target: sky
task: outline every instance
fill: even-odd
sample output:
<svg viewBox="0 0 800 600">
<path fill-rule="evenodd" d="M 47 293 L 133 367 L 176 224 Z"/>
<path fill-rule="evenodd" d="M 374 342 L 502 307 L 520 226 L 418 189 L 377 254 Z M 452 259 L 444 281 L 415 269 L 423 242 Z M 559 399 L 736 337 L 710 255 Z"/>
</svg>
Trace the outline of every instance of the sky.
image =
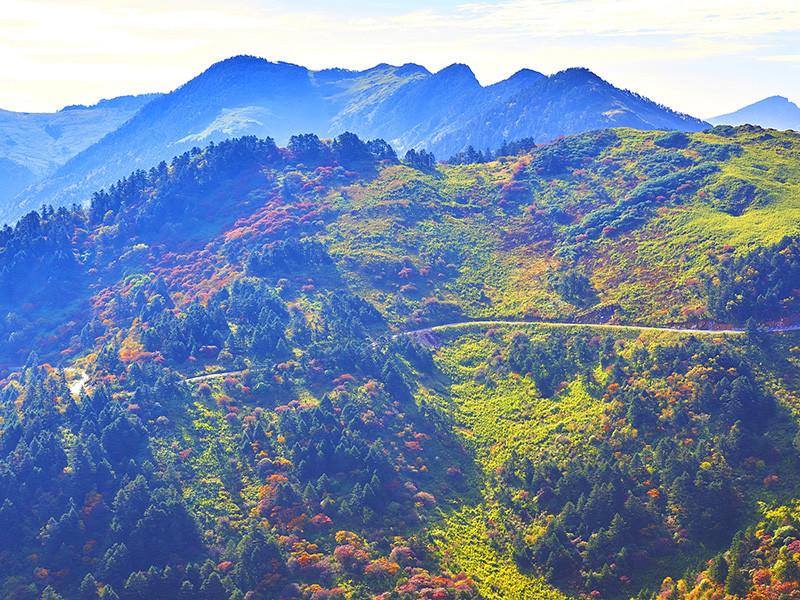
<svg viewBox="0 0 800 600">
<path fill-rule="evenodd" d="M 0 0 L 0 109 L 45 113 L 73 104 L 92 104 L 105 97 L 173 90 L 218 61 L 240 53 L 295 63 L 314 69 L 337 67 L 362 70 L 383 62 L 398 65 L 413 61 L 435 71 L 455 62 L 468 64 L 483 85 L 492 84 L 526 67 L 549 75 L 568 67 L 587 67 L 617 87 L 630 89 L 677 110 L 703 118 L 723 114 L 772 95 L 783 95 L 800 105 L 800 3 L 796 0 L 615 0 L 391 0 L 284 0 Z"/>
</svg>

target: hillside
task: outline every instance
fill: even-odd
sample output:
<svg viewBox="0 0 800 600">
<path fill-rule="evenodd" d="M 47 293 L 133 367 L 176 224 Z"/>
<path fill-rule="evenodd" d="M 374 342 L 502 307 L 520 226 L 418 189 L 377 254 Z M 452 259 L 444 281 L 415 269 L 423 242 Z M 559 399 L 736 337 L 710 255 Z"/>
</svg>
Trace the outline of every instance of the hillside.
<svg viewBox="0 0 800 600">
<path fill-rule="evenodd" d="M 714 125 L 730 125 L 734 126 L 748 124 L 780 130 L 800 130 L 800 107 L 781 96 L 772 96 L 742 108 L 732 113 L 721 115 L 707 120 Z"/>
<path fill-rule="evenodd" d="M 7 206 L 17 194 L 33 183 L 50 174 L 69 159 L 124 123 L 140 108 L 157 95 L 128 96 L 104 100 L 93 106 L 69 106 L 55 113 L 22 113 L 0 110 L 0 206 Z"/>
<path fill-rule="evenodd" d="M 325 144 L 313 135 L 293 136 L 285 149 L 251 136 L 188 152 L 94 194 L 90 206 L 31 213 L 0 232 L 1 361 L 0 505 L 0 598 L 396 598 L 720 597 L 723 588 L 740 597 L 799 589 L 794 545 L 800 364 L 797 333 L 767 333 L 758 326 L 797 319 L 799 135 L 720 126 L 698 134 L 605 129 L 536 146 L 506 145 L 507 154 L 492 162 L 436 167 L 418 154 L 401 163 L 387 143 L 344 134 Z M 482 318 L 531 319 L 540 324 L 439 328 L 425 336 L 395 335 L 410 330 Z M 550 326 L 544 321 L 673 325 L 676 332 Z M 749 321 L 744 334 L 698 334 L 690 328 Z"/>
<path fill-rule="evenodd" d="M 383 64 L 361 72 L 336 69 L 313 71 L 289 63 L 273 63 L 254 57 L 238 56 L 216 64 L 176 90 L 155 100 L 128 122 L 67 162 L 51 177 L 18 196 L 10 208 L 0 207 L 0 217 L 8 223 L 45 203 L 56 205 L 85 204 L 93 191 L 105 187 L 134 170 L 150 166 L 196 147 L 243 135 L 269 136 L 284 145 L 295 132 L 310 132 L 329 139 L 349 130 L 366 139 L 386 139 L 400 153 L 424 147 L 444 157 L 472 146 L 498 148 L 504 139 L 534 138 L 539 141 L 610 126 L 698 131 L 708 124 L 675 112 L 631 93 L 619 90 L 584 69 L 574 69 L 548 77 L 525 69 L 494 85 L 482 87 L 468 66 L 455 64 L 433 74 L 413 63 L 397 67 Z"/>
</svg>

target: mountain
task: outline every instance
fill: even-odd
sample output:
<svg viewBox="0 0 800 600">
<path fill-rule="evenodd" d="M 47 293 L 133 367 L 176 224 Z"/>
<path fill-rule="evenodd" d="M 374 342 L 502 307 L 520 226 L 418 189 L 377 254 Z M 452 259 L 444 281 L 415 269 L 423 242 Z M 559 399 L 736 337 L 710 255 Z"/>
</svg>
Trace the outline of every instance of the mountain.
<svg viewBox="0 0 800 600">
<path fill-rule="evenodd" d="M 521 70 L 508 79 L 488 87 L 482 87 L 469 67 L 462 64 L 454 64 L 436 73 L 417 78 L 396 91 L 372 110 L 366 111 L 349 109 L 347 118 L 339 118 L 328 134 L 335 135 L 344 131 L 352 131 L 368 137 L 386 139 L 402 153 L 411 148 L 430 148 L 443 136 L 462 127 L 488 106 L 510 97 L 543 78 L 542 74 L 528 70 Z"/>
<path fill-rule="evenodd" d="M 325 142 L 313 135 L 295 136 L 286 148 L 251 136 L 191 150 L 94 193 L 89 207 L 43 208 L 0 230 L 0 598 L 179 599 L 443 600 L 780 598 L 800 594 L 800 481 L 800 371 L 798 323 L 800 134 L 721 126 L 696 134 L 607 128 L 528 147 L 512 144 L 494 161 L 453 165 L 399 159 L 385 142 L 344 134 Z"/>
<path fill-rule="evenodd" d="M 709 122 L 715 125 L 738 125 L 749 124 L 758 125 L 765 128 L 771 128 L 779 130 L 800 130 L 800 107 L 781 96 L 772 96 L 742 108 L 737 111 L 708 119 Z"/>
<path fill-rule="evenodd" d="M 575 68 L 563 71 L 537 81 L 521 91 L 491 105 L 459 127 L 455 132 L 443 136 L 429 145 L 434 152 L 444 154 L 455 148 L 462 149 L 469 145 L 479 148 L 497 148 L 506 140 L 531 138 L 538 143 L 550 141 L 560 136 L 613 127 L 628 127 L 644 130 L 666 130 L 699 131 L 707 127 L 707 123 L 684 114 L 680 114 L 634 93 L 616 88 L 588 70 Z"/>
<path fill-rule="evenodd" d="M 336 84 L 355 75 L 341 70 L 320 73 L 321 84 L 316 81 L 316 76 L 306 68 L 286 63 L 275 63 L 249 56 L 239 56 L 216 64 L 178 89 L 151 102 L 132 119 L 68 162 L 51 177 L 20 195 L 14 206 L 2 213 L 7 220 L 17 216 L 46 198 L 56 199 L 56 203 L 85 201 L 90 190 L 107 186 L 131 171 L 152 165 L 197 146 L 241 135 L 271 136 L 285 143 L 291 134 L 300 131 L 327 131 L 330 121 L 336 113 L 336 98 L 326 102 L 323 93 L 334 96 L 343 92 Z M 384 86 L 392 90 L 392 72 L 381 78 Z M 353 96 L 359 97 L 360 89 L 352 89 Z"/>
<path fill-rule="evenodd" d="M 284 145 L 295 132 L 312 132 L 328 139 L 348 130 L 366 138 L 381 138 L 390 142 L 400 154 L 412 148 L 430 148 L 443 157 L 473 145 L 478 148 L 497 147 L 506 139 L 529 137 L 542 141 L 606 126 L 628 126 L 647 129 L 702 130 L 707 124 L 660 106 L 634 94 L 617 89 L 586 70 L 571 70 L 548 77 L 527 68 L 494 85 L 482 87 L 468 66 L 456 64 L 432 74 L 419 65 L 409 64 L 398 67 L 383 64 L 364 71 L 333 69 L 314 71 L 287 63 L 272 63 L 256 57 L 238 56 L 216 64 L 175 91 L 155 99 L 129 121 L 66 163 L 55 174 L 20 194 L 10 206 L 0 211 L 0 216 L 9 222 L 42 203 L 85 203 L 92 190 L 107 186 L 136 168 L 145 168 L 195 147 L 241 135 L 269 136 Z"/>
<path fill-rule="evenodd" d="M 90 107 L 79 105 L 66 107 L 55 113 L 22 113 L 0 110 L 0 204 L 5 205 L 26 187 L 50 174 L 72 157 L 124 123 L 144 105 L 158 95 L 126 96 L 102 101 Z"/>
</svg>

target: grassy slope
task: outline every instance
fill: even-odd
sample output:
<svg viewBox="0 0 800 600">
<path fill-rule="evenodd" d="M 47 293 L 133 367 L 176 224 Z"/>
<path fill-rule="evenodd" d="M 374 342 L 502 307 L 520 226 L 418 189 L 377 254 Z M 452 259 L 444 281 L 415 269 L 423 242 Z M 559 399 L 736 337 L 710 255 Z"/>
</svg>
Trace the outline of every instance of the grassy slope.
<svg viewBox="0 0 800 600">
<path fill-rule="evenodd" d="M 328 207 L 315 227 L 306 222 L 301 235 L 316 236 L 326 242 L 345 284 L 380 307 L 397 330 L 470 318 L 519 317 L 658 325 L 701 321 L 708 317 L 700 279 L 719 263 L 756 245 L 773 243 L 785 235 L 797 232 L 800 168 L 794 159 L 800 148 L 796 134 L 774 132 L 774 138 L 762 141 L 763 132 L 740 130 L 731 138 L 708 134 L 693 134 L 687 149 L 662 149 L 653 144 L 659 133 L 616 130 L 617 140 L 576 162 L 582 169 L 564 168 L 554 174 L 538 173 L 543 156 L 585 146 L 593 133 L 539 147 L 531 154 L 480 165 L 441 166 L 427 173 L 401 165 L 385 165 L 372 175 L 329 182 L 286 201 L 272 202 L 269 187 L 259 191 L 257 181 L 245 184 L 242 198 L 235 183 L 207 200 L 209 215 L 206 231 L 194 230 L 192 246 L 169 243 L 109 264 L 121 268 L 125 274 L 178 271 L 201 276 L 183 292 L 187 299 L 213 282 L 195 265 L 206 256 L 232 276 L 242 271 L 241 261 L 258 237 L 246 219 L 223 225 L 233 215 L 288 210 L 289 219 L 301 214 L 294 206 L 303 202 Z M 712 162 L 720 168 L 672 201 L 657 204 L 646 222 L 633 229 L 581 239 L 581 220 L 588 214 L 613 205 L 654 173 L 652 162 L 676 156 L 698 163 L 696 144 L 719 146 L 734 143 L 742 149 L 741 154 Z M 592 300 L 579 305 L 561 298 L 547 278 L 553 273 L 584 273 L 598 292 Z M 724 187 L 734 199 L 738 193 L 730 178 L 738 178 L 755 190 L 753 202 L 738 217 L 728 213 L 720 197 Z M 39 346 L 51 345 L 52 314 L 17 314 L 40 334 Z M 104 287 L 120 276 L 119 271 L 105 268 Z M 315 181 L 315 172 L 293 172 L 305 182 Z M 79 256 L 84 252 L 85 233 L 74 242 Z M 280 186 L 287 173 L 275 173 L 274 187 Z M 96 291 L 88 289 L 78 295 L 87 300 Z"/>
<path fill-rule="evenodd" d="M 636 229 L 575 243 L 569 228 L 586 214 L 626 196 L 647 174 L 641 165 L 654 156 L 680 155 L 689 160 L 700 161 L 694 149 L 663 150 L 652 144 L 659 134 L 619 130 L 619 141 L 585 163 L 585 173 L 563 172 L 552 178 L 539 175 L 534 167 L 537 155 L 482 165 L 443 167 L 428 175 L 401 166 L 390 167 L 370 182 L 350 187 L 336 205 L 347 211 L 328 228 L 331 247 L 358 288 L 381 303 L 396 323 L 410 316 L 425 296 L 457 301 L 469 317 L 541 315 L 552 319 L 589 318 L 599 313 L 620 322 L 663 325 L 704 317 L 704 301 L 696 281 L 712 264 L 709 254 L 715 255 L 730 244 L 738 254 L 755 245 L 769 245 L 796 231 L 800 169 L 795 159 L 797 140 L 793 134 L 777 134 L 774 140 L 762 141 L 757 133 L 741 133 L 733 139 L 744 151 L 723 161 L 712 161 L 720 169 L 681 195 L 680 204 L 663 204 L 649 221 Z M 600 292 L 595 306 L 574 306 L 561 300 L 546 283 L 546 274 L 559 267 L 585 273 Z M 726 189 L 733 198 L 738 193 L 730 181 L 742 181 L 756 189 L 755 198 L 739 217 L 727 212 L 720 197 Z M 418 270 L 440 258 L 457 267 L 457 276 L 422 278 L 415 273 L 405 282 L 395 277 L 404 264 Z M 502 185 L 519 180 L 530 193 L 505 202 Z M 698 133 L 691 138 L 698 144 L 719 145 L 728 143 L 724 137 Z M 558 259 L 558 249 L 578 246 L 582 254 L 575 262 Z M 548 220 L 546 211 L 563 208 L 573 223 Z M 387 263 L 397 271 L 381 270 L 379 279 L 374 272 L 375 263 Z M 396 293 L 409 282 L 418 288 Z M 609 175 L 603 167 L 604 161 L 616 169 Z"/>
<path fill-rule="evenodd" d="M 587 241 L 583 255 L 573 263 L 556 258 L 557 249 L 576 243 L 568 235 L 569 222 L 547 222 L 551 237 L 538 233 L 535 210 L 563 207 L 574 221 L 626 194 L 646 177 L 638 162 L 658 150 L 651 143 L 658 134 L 619 131 L 619 142 L 592 159 L 585 174 L 565 173 L 551 179 L 536 174 L 534 157 L 481 165 L 443 167 L 427 174 L 402 166 L 387 166 L 373 178 L 330 190 L 323 201 L 334 208 L 321 235 L 338 263 L 342 283 L 381 307 L 394 327 L 401 329 L 428 322 L 445 322 L 465 318 L 543 316 L 555 319 L 592 318 L 598 306 L 575 306 L 561 299 L 546 281 L 547 273 L 560 267 L 586 273 L 599 291 L 599 305 L 612 307 L 605 315 L 613 320 L 655 325 L 699 319 L 704 315 L 700 286 L 691 284 L 711 263 L 711 256 L 730 243 L 739 253 L 752 245 L 769 243 L 795 231 L 798 171 L 779 143 L 798 144 L 789 133 L 769 142 L 756 141 L 757 134 L 739 134 L 745 152 L 722 163 L 722 168 L 683 197 L 681 205 L 663 206 L 648 224 L 632 231 Z M 445 337 L 443 349 L 437 353 L 438 379 L 421 379 L 418 398 L 454 419 L 455 432 L 479 468 L 469 481 L 481 496 L 465 498 L 466 504 L 442 504 L 443 512 L 431 534 L 443 565 L 472 574 L 486 598 L 558 598 L 561 594 L 534 575 L 523 573 L 509 558 L 507 540 L 494 535 L 508 515 L 492 499 L 491 477 L 513 452 L 529 456 L 570 454 L 582 457 L 593 451 L 593 437 L 606 409 L 588 387 L 603 379 L 599 370 L 594 383 L 578 377 L 568 382 L 562 394 L 543 400 L 530 379 L 505 372 L 476 377 L 476 371 L 490 364 L 497 341 L 478 332 Z M 228 498 L 217 475 L 204 476 L 186 489 L 192 504 L 215 515 L 234 515 L 253 503 L 255 491 L 243 481 L 242 499 Z M 735 217 L 714 205 L 713 189 L 728 177 L 738 177 L 772 193 Z M 531 195 L 505 203 L 501 187 L 516 178 L 531 191 Z M 198 406 L 186 448 L 202 440 L 203 409 Z M 794 397 L 793 387 L 765 374 L 782 400 Z M 600 166 L 605 158 L 620 166 L 611 178 L 602 174 Z M 294 297 L 306 310 L 314 308 L 313 293 Z M 200 443 L 196 451 L 201 465 L 214 460 Z M 685 557 L 668 570 L 677 577 L 690 558 Z M 725 139 L 701 134 L 693 138 L 710 143 L 725 143 Z M 673 336 L 642 336 L 647 343 L 672 340 Z M 768 173 L 753 167 L 755 163 L 776 165 Z M 533 231 L 528 239 L 508 235 L 518 231 Z M 647 585 L 664 570 L 646 573 Z M 618 336 L 636 344 L 636 332 Z M 531 330 L 533 336 L 547 336 L 546 329 Z M 219 443 L 227 444 L 224 425 Z M 399 276 L 404 267 L 411 269 L 411 275 Z M 673 151 L 692 156 L 692 149 Z"/>
</svg>

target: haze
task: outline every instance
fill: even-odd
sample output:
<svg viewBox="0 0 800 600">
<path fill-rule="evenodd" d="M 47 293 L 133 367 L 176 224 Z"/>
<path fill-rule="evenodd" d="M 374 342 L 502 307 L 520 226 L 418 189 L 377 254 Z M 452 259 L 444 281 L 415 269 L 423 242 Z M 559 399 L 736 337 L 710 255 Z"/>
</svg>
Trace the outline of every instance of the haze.
<svg viewBox="0 0 800 600">
<path fill-rule="evenodd" d="M 12 111 L 52 111 L 72 103 L 90 104 L 107 97 L 174 89 L 218 60 L 244 53 L 301 64 L 311 68 L 339 67 L 361 69 L 383 62 L 394 64 L 416 62 L 434 71 L 454 62 L 468 63 L 484 85 L 502 79 L 525 66 L 548 74 L 572 66 L 586 66 L 617 86 L 632 89 L 674 109 L 702 117 L 725 113 L 775 93 L 800 101 L 800 8 L 794 0 L 761 3 L 758 8 L 743 0 L 683 1 L 655 4 L 646 0 L 521 0 L 502 2 L 414 1 L 374 3 L 357 0 L 330 3 L 241 0 L 226 2 L 175 0 L 171 2 L 94 0 L 90 2 L 6 0 L 0 22 L 0 107 Z"/>
</svg>

